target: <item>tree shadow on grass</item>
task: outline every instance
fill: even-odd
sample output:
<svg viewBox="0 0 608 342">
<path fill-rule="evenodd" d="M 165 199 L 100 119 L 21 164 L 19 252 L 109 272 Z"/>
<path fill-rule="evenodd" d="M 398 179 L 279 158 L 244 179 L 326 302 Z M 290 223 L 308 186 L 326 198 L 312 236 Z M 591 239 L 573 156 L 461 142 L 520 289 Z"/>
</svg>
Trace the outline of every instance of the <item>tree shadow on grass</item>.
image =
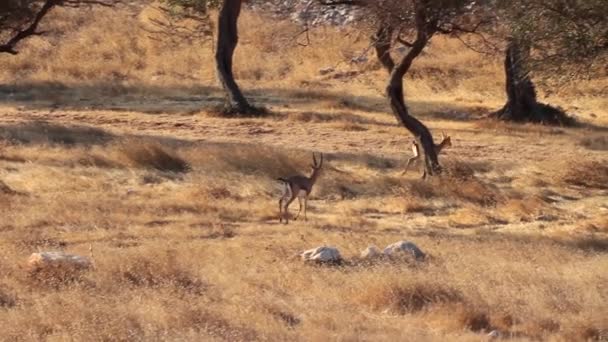
<svg viewBox="0 0 608 342">
<path fill-rule="evenodd" d="M 0 85 L 0 104 L 8 105 L 33 110 L 91 110 L 132 111 L 150 114 L 172 114 L 191 115 L 216 108 L 224 103 L 224 93 L 219 87 L 205 85 L 195 86 L 159 86 L 143 84 L 128 86 L 111 83 L 100 83 L 69 85 L 58 82 L 31 82 L 13 85 Z M 320 106 L 320 112 L 325 109 L 340 110 L 346 113 L 348 110 L 372 113 L 390 113 L 390 109 L 385 99 L 380 96 L 358 96 L 332 91 L 322 91 L 311 89 L 260 88 L 246 90 L 245 94 L 255 106 L 271 106 L 281 108 L 316 105 Z M 441 119 L 456 121 L 469 121 L 479 119 L 479 110 L 454 103 L 433 101 L 408 101 L 409 105 L 413 108 L 416 116 L 423 119 Z"/>
<path fill-rule="evenodd" d="M 87 146 L 105 144 L 114 139 L 114 135 L 101 129 L 88 126 L 78 125 L 72 125 L 66 126 L 53 124 L 41 121 L 34 121 L 0 126 L 0 139 L 10 143 L 25 144 L 43 144 L 52 145 L 54 144 L 72 146 L 70 145 L 83 145 Z"/>
</svg>

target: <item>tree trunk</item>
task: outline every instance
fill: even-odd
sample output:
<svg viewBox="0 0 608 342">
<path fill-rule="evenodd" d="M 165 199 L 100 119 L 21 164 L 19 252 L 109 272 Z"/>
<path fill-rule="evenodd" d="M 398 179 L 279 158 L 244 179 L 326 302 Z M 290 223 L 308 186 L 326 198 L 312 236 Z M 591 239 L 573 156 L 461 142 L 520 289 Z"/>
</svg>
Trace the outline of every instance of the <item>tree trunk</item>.
<svg viewBox="0 0 608 342">
<path fill-rule="evenodd" d="M 528 122 L 563 125 L 569 125 L 575 122 L 560 109 L 538 102 L 535 87 L 529 75 L 529 71 L 525 65 L 530 53 L 529 49 L 516 41 L 512 41 L 507 47 L 504 65 L 505 70 L 507 102 L 501 109 L 490 115 L 504 121 Z"/>
<path fill-rule="evenodd" d="M 425 171 L 423 177 L 435 175 L 441 171 L 432 136 L 429 130 L 421 121 L 410 115 L 404 100 L 404 95 L 403 78 L 411 66 L 414 59 L 422 52 L 430 37 L 425 33 L 419 31 L 417 38 L 406 55 L 396 64 L 392 59 L 389 54 L 392 38 L 392 29 L 389 27 L 382 27 L 377 31 L 375 48 L 377 55 L 380 61 L 390 74 L 388 83 L 386 89 L 386 93 L 393 113 L 397 119 L 407 130 L 413 134 L 418 143 L 425 162 Z"/>
<path fill-rule="evenodd" d="M 506 86 L 507 102 L 503 108 L 496 114 L 499 119 L 517 121 L 526 121 L 526 119 L 536 105 L 537 101 L 535 88 L 524 66 L 526 51 L 517 42 L 511 42 L 506 51 L 504 64 L 506 80 Z"/>
<path fill-rule="evenodd" d="M 242 0 L 223 0 L 219 13 L 218 22 L 218 33 L 216 51 L 215 55 L 217 76 L 225 92 L 227 100 L 226 109 L 229 113 L 251 113 L 253 109 L 244 96 L 238 86 L 234 78 L 233 71 L 233 57 L 235 49 L 238 43 L 238 31 L 237 27 L 238 19 L 241 9 Z"/>
<path fill-rule="evenodd" d="M 382 25 L 377 32 L 373 38 L 375 42 L 374 45 L 377 57 L 386 70 L 390 73 L 393 69 L 395 65 L 393 60 L 390 55 L 391 43 L 392 37 L 394 30 L 391 26 L 384 26 Z"/>
</svg>

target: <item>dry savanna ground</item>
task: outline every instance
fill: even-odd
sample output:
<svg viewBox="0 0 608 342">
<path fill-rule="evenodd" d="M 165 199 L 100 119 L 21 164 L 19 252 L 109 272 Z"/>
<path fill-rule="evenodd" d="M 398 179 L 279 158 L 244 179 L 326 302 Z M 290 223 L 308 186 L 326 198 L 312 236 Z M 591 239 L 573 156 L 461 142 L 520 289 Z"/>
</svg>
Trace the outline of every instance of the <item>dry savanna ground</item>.
<svg viewBox="0 0 608 342">
<path fill-rule="evenodd" d="M 421 182 L 419 169 L 400 175 L 409 156 L 409 135 L 390 114 L 381 92 L 385 75 L 374 60 L 354 65 L 348 61 L 366 51 L 367 35 L 350 30 L 314 29 L 309 47 L 297 45 L 297 27 L 245 11 L 241 22 L 242 38 L 236 57 L 236 76 L 254 103 L 268 106 L 272 114 L 263 118 L 226 119 L 209 110 L 223 99 L 214 80 L 209 41 L 167 42 L 143 30 L 156 13 L 150 8 L 139 15 L 131 10 L 100 9 L 81 13 L 57 10 L 47 27 L 65 35 L 28 40 L 19 56 L 0 56 L 0 339 L 9 341 L 198 340 L 480 341 L 493 329 L 508 340 L 599 341 L 608 340 L 608 82 L 605 76 L 540 94 L 543 100 L 563 107 L 584 123 L 575 129 L 492 123 L 481 118 L 504 102 L 500 58 L 481 56 L 448 39 L 436 39 L 406 79 L 410 109 L 436 132 L 452 136 L 454 146 L 441 155 L 444 176 Z M 279 177 L 308 171 L 312 151 L 325 153 L 325 168 L 309 203 L 308 220 L 278 224 Z M 23 266 L 31 252 L 57 250 L 87 255 L 92 246 L 95 269 L 69 278 L 27 273 Z M 358 259 L 359 252 L 371 244 L 382 247 L 399 240 L 411 240 L 430 255 L 424 263 L 404 260 L 369 263 Z M 338 246 L 346 261 L 340 265 L 325 266 L 305 264 L 296 256 L 300 251 L 322 245 Z M 318 69 L 331 66 L 337 71 L 321 76 Z"/>
</svg>

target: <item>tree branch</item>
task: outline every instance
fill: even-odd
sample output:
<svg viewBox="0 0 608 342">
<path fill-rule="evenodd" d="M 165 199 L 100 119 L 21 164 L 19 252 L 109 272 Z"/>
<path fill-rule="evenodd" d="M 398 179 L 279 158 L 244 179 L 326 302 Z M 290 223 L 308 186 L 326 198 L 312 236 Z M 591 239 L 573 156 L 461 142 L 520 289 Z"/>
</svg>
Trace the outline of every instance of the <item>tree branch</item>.
<svg viewBox="0 0 608 342">
<path fill-rule="evenodd" d="M 0 45 L 0 53 L 7 53 L 15 55 L 18 53 L 15 49 L 15 47 L 21 40 L 25 39 L 30 36 L 38 34 L 36 32 L 38 26 L 41 21 L 48 13 L 52 8 L 59 4 L 60 0 L 47 0 L 44 4 L 40 9 L 34 18 L 31 24 L 25 29 L 17 32 L 6 44 Z"/>
<path fill-rule="evenodd" d="M 59 6 L 77 7 L 79 5 L 86 4 L 91 5 L 112 6 L 118 3 L 120 0 L 111 0 L 107 1 L 95 0 L 46 0 L 42 6 L 38 11 L 29 25 L 24 29 L 15 31 L 17 32 L 4 44 L 0 44 L 0 53 L 7 53 L 15 55 L 17 54 L 16 45 L 23 40 L 31 36 L 41 35 L 45 33 L 37 30 L 40 23 L 43 19 L 54 7 Z"/>
</svg>

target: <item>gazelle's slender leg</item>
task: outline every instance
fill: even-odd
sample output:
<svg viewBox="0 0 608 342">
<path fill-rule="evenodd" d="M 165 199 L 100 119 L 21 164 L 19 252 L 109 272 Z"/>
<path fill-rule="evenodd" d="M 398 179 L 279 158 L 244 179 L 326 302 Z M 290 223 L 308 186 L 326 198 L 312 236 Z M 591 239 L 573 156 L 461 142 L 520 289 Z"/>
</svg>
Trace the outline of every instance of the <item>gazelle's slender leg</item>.
<svg viewBox="0 0 608 342">
<path fill-rule="evenodd" d="M 298 196 L 299 205 L 299 209 L 297 214 L 293 220 L 294 220 L 294 221 L 298 219 L 300 214 L 302 210 L 302 197 L 300 196 Z"/>
<path fill-rule="evenodd" d="M 289 220 L 289 213 L 288 208 L 291 203 L 295 200 L 296 197 L 297 196 L 292 193 L 291 197 L 287 201 L 284 206 L 285 223 L 287 224 Z"/>
<path fill-rule="evenodd" d="M 402 175 L 404 175 L 409 169 L 410 165 L 419 159 L 419 156 L 414 156 L 416 157 L 409 158 L 406 166 L 405 171 L 403 171 Z"/>
<path fill-rule="evenodd" d="M 279 201 L 279 217 L 280 223 L 282 222 L 283 218 L 283 212 L 282 207 L 283 209 L 283 197 L 281 197 L 281 199 Z"/>
<path fill-rule="evenodd" d="M 307 204 L 308 196 L 307 194 L 304 198 L 304 220 L 307 221 L 307 214 L 306 216 L 307 210 Z"/>
</svg>

